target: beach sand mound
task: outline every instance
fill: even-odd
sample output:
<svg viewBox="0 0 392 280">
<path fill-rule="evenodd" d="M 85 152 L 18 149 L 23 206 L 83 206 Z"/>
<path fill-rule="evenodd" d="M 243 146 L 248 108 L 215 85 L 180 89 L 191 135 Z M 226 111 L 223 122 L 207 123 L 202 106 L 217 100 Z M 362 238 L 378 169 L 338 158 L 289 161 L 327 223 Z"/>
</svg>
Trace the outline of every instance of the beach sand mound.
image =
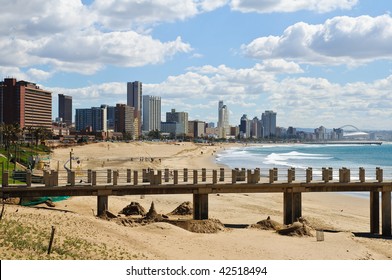
<svg viewBox="0 0 392 280">
<path fill-rule="evenodd" d="M 279 230 L 284 228 L 286 227 L 282 224 L 278 222 L 271 219 L 269 215 L 267 218 L 267 219 L 262 220 L 253 225 L 250 226 L 253 228 L 258 228 L 264 230 Z"/>
<path fill-rule="evenodd" d="M 210 219 L 206 220 L 175 220 L 177 221 L 171 220 L 166 221 L 168 222 L 191 232 L 198 233 L 216 233 L 220 231 L 224 231 L 225 229 L 224 225 L 218 220 L 216 219 Z"/>
<path fill-rule="evenodd" d="M 130 202 L 132 203 L 128 205 L 119 212 L 119 214 L 124 214 L 125 216 L 136 215 L 140 215 L 145 216 L 147 212 L 146 211 L 138 202 Z"/>
<path fill-rule="evenodd" d="M 168 214 L 171 215 L 192 215 L 193 213 L 193 206 L 191 202 L 190 201 L 186 201 L 186 202 L 181 203 L 178 207 Z"/>
<path fill-rule="evenodd" d="M 276 231 L 282 235 L 293 236 L 297 236 L 301 237 L 304 236 L 308 236 L 312 237 L 313 235 L 311 231 L 313 229 L 304 223 L 298 222 L 294 222 L 293 224 L 286 228 L 284 228 Z"/>
</svg>

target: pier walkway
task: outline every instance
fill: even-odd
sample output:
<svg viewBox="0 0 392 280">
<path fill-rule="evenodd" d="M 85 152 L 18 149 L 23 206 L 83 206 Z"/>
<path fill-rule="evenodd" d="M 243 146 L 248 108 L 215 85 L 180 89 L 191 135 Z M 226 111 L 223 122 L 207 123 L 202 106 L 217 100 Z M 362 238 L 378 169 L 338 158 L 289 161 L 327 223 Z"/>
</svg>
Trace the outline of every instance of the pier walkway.
<svg viewBox="0 0 392 280">
<path fill-rule="evenodd" d="M 41 184 L 32 184 L 32 173 L 27 172 L 23 178 L 26 183 L 22 185 L 8 184 L 8 172 L 3 173 L 3 182 L 0 194 L 1 198 L 18 197 L 72 196 L 97 196 L 97 210 L 98 216 L 109 208 L 109 196 L 167 194 L 192 194 L 194 210 L 193 219 L 208 219 L 208 194 L 227 193 L 283 193 L 283 220 L 285 224 L 291 224 L 302 216 L 302 194 L 310 192 L 368 192 L 370 200 L 370 233 L 380 234 L 380 217 L 381 219 L 381 235 L 386 236 L 391 236 L 391 201 L 392 181 L 384 180 L 383 169 L 377 168 L 367 174 L 364 168 L 359 168 L 356 172 L 346 168 L 335 170 L 331 168 L 324 168 L 316 172 L 311 168 L 296 171 L 293 167 L 284 171 L 276 169 L 265 170 L 227 169 L 221 168 L 217 170 L 185 170 L 130 170 L 93 170 L 62 172 L 52 170 L 43 172 L 43 180 Z"/>
</svg>

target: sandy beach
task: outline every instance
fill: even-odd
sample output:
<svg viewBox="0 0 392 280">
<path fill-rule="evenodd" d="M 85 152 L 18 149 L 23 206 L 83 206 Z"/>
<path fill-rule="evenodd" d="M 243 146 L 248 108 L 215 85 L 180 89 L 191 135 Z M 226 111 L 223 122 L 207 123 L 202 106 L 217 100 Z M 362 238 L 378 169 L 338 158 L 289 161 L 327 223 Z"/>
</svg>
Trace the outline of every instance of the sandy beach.
<svg viewBox="0 0 392 280">
<path fill-rule="evenodd" d="M 195 233 L 165 222 L 152 223 L 142 226 L 125 226 L 112 220 L 97 218 L 94 214 L 97 202 L 95 197 L 73 197 L 56 203 L 54 209 L 41 204 L 36 207 L 25 207 L 13 205 L 6 205 L 3 221 L 14 227 L 21 223 L 28 229 L 25 235 L 35 239 L 41 235 L 41 247 L 46 246 L 52 225 L 57 229 L 53 246 L 56 250 L 49 256 L 36 248 L 21 250 L 2 240 L 0 248 L 1 259 L 134 259 L 203 260 L 210 259 L 223 260 L 228 259 L 307 260 L 364 260 L 373 259 L 392 260 L 392 238 L 369 238 L 366 234 L 369 230 L 369 201 L 363 198 L 333 193 L 307 193 L 302 196 L 303 215 L 313 227 L 324 230 L 324 241 L 317 241 L 313 230 L 314 236 L 281 236 L 273 230 L 262 230 L 258 228 L 226 228 L 214 233 Z M 221 149 L 229 149 L 230 145 L 213 146 L 189 143 L 167 143 L 133 142 L 131 143 L 99 143 L 73 147 L 74 156 L 80 159 L 80 168 L 97 170 L 106 169 L 139 169 L 143 168 L 198 169 L 202 168 L 213 169 L 219 168 L 214 159 Z M 234 225 L 254 224 L 270 216 L 274 221 L 283 222 L 283 194 L 221 194 L 209 196 L 209 217 L 225 224 Z M 142 197 L 136 196 L 109 197 L 109 211 L 116 214 L 132 202 L 139 202 L 147 211 L 153 201 L 158 213 L 168 214 L 184 201 L 192 201 L 192 195 L 147 195 Z M 51 162 L 53 170 L 60 167 L 69 159 L 70 148 L 54 149 Z M 71 248 L 71 244 L 79 247 L 80 251 Z M 67 253 L 60 253 L 68 248 Z"/>
</svg>

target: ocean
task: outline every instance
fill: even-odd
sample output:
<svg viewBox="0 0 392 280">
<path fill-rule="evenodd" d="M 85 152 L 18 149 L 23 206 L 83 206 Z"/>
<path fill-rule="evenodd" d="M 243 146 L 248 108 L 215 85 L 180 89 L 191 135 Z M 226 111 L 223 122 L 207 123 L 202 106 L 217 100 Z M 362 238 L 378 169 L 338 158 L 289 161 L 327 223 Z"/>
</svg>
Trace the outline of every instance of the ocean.
<svg viewBox="0 0 392 280">
<path fill-rule="evenodd" d="M 358 181 L 359 167 L 365 168 L 366 180 L 375 180 L 376 176 L 375 171 L 377 167 L 383 168 L 384 180 L 392 180 L 392 143 L 384 143 L 380 145 L 335 144 L 271 144 L 255 146 L 244 146 L 227 149 L 219 153 L 216 159 L 218 163 L 223 164 L 231 168 L 242 168 L 251 169 L 260 168 L 262 176 L 268 176 L 268 170 L 276 167 L 279 171 L 279 179 L 287 175 L 287 169 L 293 167 L 296 171 L 296 179 L 305 181 L 305 170 L 309 167 L 313 167 L 313 180 L 321 180 L 321 171 L 323 167 L 329 167 L 333 168 L 334 179 L 338 179 L 339 168 L 345 167 L 351 170 L 351 178 Z"/>
</svg>

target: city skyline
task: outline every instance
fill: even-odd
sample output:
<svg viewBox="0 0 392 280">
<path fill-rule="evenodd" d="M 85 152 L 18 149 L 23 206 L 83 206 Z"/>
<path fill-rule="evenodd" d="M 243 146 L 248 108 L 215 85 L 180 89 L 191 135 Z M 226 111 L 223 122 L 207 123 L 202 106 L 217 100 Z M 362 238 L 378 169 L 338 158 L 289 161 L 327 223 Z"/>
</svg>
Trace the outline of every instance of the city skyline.
<svg viewBox="0 0 392 280">
<path fill-rule="evenodd" d="M 237 124 L 244 113 L 250 118 L 259 117 L 266 109 L 279 113 L 278 126 L 313 128 L 322 125 L 332 129 L 349 123 L 363 129 L 392 129 L 392 96 L 389 91 L 392 86 L 392 19 L 387 1 L 353 0 L 290 1 L 286 0 L 273 1 L 226 0 L 204 1 L 137 1 L 113 0 L 110 5 L 101 0 L 90 1 L 70 0 L 47 1 L 33 0 L 27 3 L 0 1 L 2 5 L 0 63 L 0 76 L 33 82 L 52 93 L 53 119 L 57 116 L 58 93 L 73 97 L 73 109 L 96 107 L 105 104 L 127 103 L 127 81 L 142 81 L 144 95 L 158 96 L 162 98 L 162 114 L 174 108 L 189 113 L 189 119 L 217 123 L 216 104 L 222 99 L 228 107 L 231 125 Z"/>
</svg>

